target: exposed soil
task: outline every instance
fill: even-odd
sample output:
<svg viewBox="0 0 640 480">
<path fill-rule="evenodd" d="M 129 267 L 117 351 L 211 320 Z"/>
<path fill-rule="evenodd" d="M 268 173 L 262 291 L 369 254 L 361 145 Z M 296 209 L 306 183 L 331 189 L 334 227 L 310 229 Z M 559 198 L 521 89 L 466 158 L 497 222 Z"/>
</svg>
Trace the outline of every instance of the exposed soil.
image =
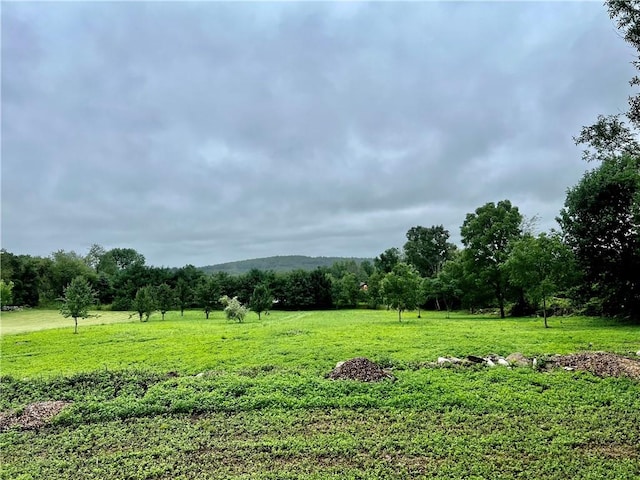
<svg viewBox="0 0 640 480">
<path fill-rule="evenodd" d="M 5 431 L 14 427 L 18 427 L 22 429 L 36 429 L 45 425 L 66 406 L 71 403 L 62 401 L 47 401 L 43 402 L 33 403 L 26 406 L 20 415 L 13 411 L 0 412 L 0 431 Z"/>
<path fill-rule="evenodd" d="M 569 355 L 557 355 L 552 357 L 549 361 L 549 365 L 571 369 L 588 371 L 597 376 L 604 377 L 628 377 L 636 380 L 640 380 L 640 360 L 631 359 L 626 357 L 610 353 L 602 352 L 583 352 Z"/>
<path fill-rule="evenodd" d="M 356 358 L 339 363 L 336 367 L 327 377 L 334 380 L 355 380 L 365 382 L 373 382 L 385 379 L 395 379 L 392 375 L 370 360 L 363 357 Z"/>
</svg>

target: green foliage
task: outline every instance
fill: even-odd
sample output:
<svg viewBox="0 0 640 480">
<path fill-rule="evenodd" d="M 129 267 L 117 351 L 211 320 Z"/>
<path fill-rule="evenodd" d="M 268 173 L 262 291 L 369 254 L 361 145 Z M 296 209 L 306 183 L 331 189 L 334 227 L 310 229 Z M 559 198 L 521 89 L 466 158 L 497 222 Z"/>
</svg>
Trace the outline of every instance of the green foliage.
<svg viewBox="0 0 640 480">
<path fill-rule="evenodd" d="M 95 293 L 86 279 L 82 276 L 78 276 L 72 280 L 70 284 L 64 288 L 64 295 L 62 299 L 62 304 L 60 308 L 60 313 L 66 318 L 70 317 L 74 318 L 75 326 L 74 333 L 77 334 L 78 318 L 87 318 L 90 306 L 95 303 Z"/>
<path fill-rule="evenodd" d="M 386 250 L 374 259 L 374 266 L 377 271 L 385 274 L 390 273 L 393 269 L 401 260 L 401 255 L 399 249 L 394 247 Z"/>
<path fill-rule="evenodd" d="M 360 296 L 360 283 L 354 273 L 348 272 L 343 275 L 342 278 L 333 280 L 333 295 L 332 295 L 334 303 L 338 308 L 352 308 L 356 307 Z"/>
<path fill-rule="evenodd" d="M 517 207 L 513 206 L 509 200 L 503 200 L 496 204 L 490 202 L 479 208 L 472 214 L 468 214 L 461 228 L 462 242 L 465 246 L 466 270 L 477 278 L 476 282 L 480 282 L 491 286 L 500 309 L 501 318 L 505 316 L 504 307 L 508 286 L 507 276 L 503 273 L 502 268 L 509 255 L 512 242 L 519 238 L 521 234 L 522 216 L 519 212 Z"/>
<path fill-rule="evenodd" d="M 604 313 L 608 315 L 621 315 L 640 318 L 640 216 L 640 157 L 623 156 L 609 159 L 593 170 L 586 173 L 578 185 L 569 190 L 565 204 L 558 220 L 561 225 L 566 242 L 574 251 L 585 282 L 582 292 L 584 298 L 597 298 L 601 300 Z"/>
<path fill-rule="evenodd" d="M 267 285 L 265 283 L 261 283 L 256 286 L 251 296 L 249 304 L 249 308 L 257 314 L 259 319 L 261 319 L 261 313 L 266 312 L 272 307 L 273 301 L 273 296 Z"/>
<path fill-rule="evenodd" d="M 13 290 L 14 284 L 11 280 L 6 282 L 0 278 L 0 306 L 12 305 L 13 297 Z"/>
<path fill-rule="evenodd" d="M 174 308 L 176 304 L 176 294 L 170 286 L 164 283 L 157 287 L 155 291 L 156 303 L 158 309 L 161 313 L 163 321 L 164 320 L 166 312 Z"/>
<path fill-rule="evenodd" d="M 230 298 L 225 295 L 219 299 L 219 303 L 224 306 L 224 312 L 228 320 L 232 320 L 241 323 L 243 322 L 247 312 L 247 308 L 239 301 L 237 297 Z"/>
<path fill-rule="evenodd" d="M 395 265 L 392 271 L 386 275 L 382 281 L 382 294 L 388 306 L 397 310 L 399 322 L 401 320 L 401 315 L 402 311 L 416 309 L 421 286 L 421 281 L 418 273 L 413 266 L 402 262 Z"/>
<path fill-rule="evenodd" d="M 456 249 L 455 245 L 447 241 L 450 235 L 448 230 L 444 229 L 443 225 L 434 226 L 428 228 L 420 226 L 410 228 L 406 234 L 407 240 L 403 248 L 406 262 L 414 266 L 421 276 L 424 278 L 432 277 L 438 274 L 445 262 L 451 258 L 452 254 Z"/>
<path fill-rule="evenodd" d="M 543 233 L 538 236 L 527 235 L 513 243 L 509 258 L 504 266 L 505 271 L 509 276 L 514 285 L 522 287 L 532 303 L 538 306 L 542 302 L 543 315 L 545 327 L 548 327 L 547 320 L 547 305 L 549 297 L 553 296 L 574 286 L 577 276 L 575 258 L 572 251 L 562 242 L 560 236 L 556 234 L 548 235 Z"/>
<path fill-rule="evenodd" d="M 138 289 L 136 293 L 135 298 L 132 304 L 133 309 L 139 314 L 140 321 L 148 321 L 151 315 L 157 309 L 157 303 L 154 290 L 152 286 L 146 286 Z"/>
<path fill-rule="evenodd" d="M 196 300 L 199 306 L 204 310 L 206 319 L 209 319 L 210 312 L 216 308 L 217 308 L 221 290 L 221 287 L 217 277 L 212 276 L 204 279 L 197 288 L 196 293 Z"/>
</svg>

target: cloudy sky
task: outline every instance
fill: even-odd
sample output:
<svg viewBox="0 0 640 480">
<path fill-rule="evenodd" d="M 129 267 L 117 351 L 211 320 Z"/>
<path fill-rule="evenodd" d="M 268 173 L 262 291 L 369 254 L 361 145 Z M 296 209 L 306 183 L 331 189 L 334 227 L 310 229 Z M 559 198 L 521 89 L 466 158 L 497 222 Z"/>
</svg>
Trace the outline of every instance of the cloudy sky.
<svg viewBox="0 0 640 480">
<path fill-rule="evenodd" d="M 634 52 L 623 42 L 600 2 L 532 3 L 163 3 L 2 3 L 2 247 L 12 252 L 45 256 L 60 248 L 85 253 L 91 244 L 136 248 L 155 266 L 201 265 L 273 255 L 374 256 L 392 246 L 401 247 L 410 226 L 444 224 L 457 242 L 464 216 L 486 202 L 510 199 L 527 217 L 538 216 L 541 231 L 553 227 L 568 187 L 575 185 L 587 168 L 571 138 L 599 115 L 625 111 Z"/>
</svg>

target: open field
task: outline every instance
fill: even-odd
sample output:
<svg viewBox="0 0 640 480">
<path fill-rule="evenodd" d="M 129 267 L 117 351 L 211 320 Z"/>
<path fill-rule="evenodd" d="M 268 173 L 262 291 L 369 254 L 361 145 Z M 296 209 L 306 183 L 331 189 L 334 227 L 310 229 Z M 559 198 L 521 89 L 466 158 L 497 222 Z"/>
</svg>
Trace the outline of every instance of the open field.
<svg viewBox="0 0 640 480">
<path fill-rule="evenodd" d="M 229 324 L 218 311 L 207 321 L 200 312 L 152 317 L 149 323 L 130 321 L 91 326 L 80 320 L 79 335 L 73 335 L 73 320 L 64 319 L 64 327 L 7 335 L 18 317 L 3 316 L 1 410 L 21 409 L 33 401 L 52 400 L 73 401 L 49 426 L 33 431 L 11 430 L 0 434 L 1 478 L 123 478 L 139 479 L 210 478 L 530 478 L 561 479 L 640 478 L 640 382 L 625 378 L 599 378 L 585 372 L 539 371 L 529 367 L 491 369 L 483 367 L 435 368 L 425 366 L 439 356 L 520 352 L 533 357 L 587 350 L 603 350 L 627 355 L 640 349 L 640 327 L 602 319 L 580 318 L 551 319 L 552 328 L 545 330 L 540 319 L 499 319 L 458 314 L 447 320 L 443 314 L 428 312 L 419 320 L 412 312 L 399 324 L 395 312 L 355 310 L 320 312 L 274 312 L 260 321 L 251 313 L 246 324 Z M 332 381 L 324 378 L 337 361 L 363 355 L 392 368 L 396 380 L 370 384 L 351 381 Z"/>
<path fill-rule="evenodd" d="M 73 318 L 64 318 L 59 312 L 54 310 L 26 309 L 26 310 L 11 312 L 2 312 L 0 319 L 0 334 L 5 335 L 57 328 L 68 328 L 70 324 L 73 328 Z M 129 312 L 92 311 L 89 318 L 85 319 L 79 319 L 79 323 L 84 326 L 110 324 L 110 323 L 129 322 L 134 319 Z"/>
</svg>

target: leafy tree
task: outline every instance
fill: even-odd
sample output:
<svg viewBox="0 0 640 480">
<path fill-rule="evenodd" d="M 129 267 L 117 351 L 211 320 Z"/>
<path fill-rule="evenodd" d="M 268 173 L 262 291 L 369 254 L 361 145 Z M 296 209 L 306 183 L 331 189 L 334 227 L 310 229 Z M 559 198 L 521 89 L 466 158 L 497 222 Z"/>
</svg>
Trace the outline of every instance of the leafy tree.
<svg viewBox="0 0 640 480">
<path fill-rule="evenodd" d="M 547 317 L 548 298 L 571 286 L 576 277 L 575 259 L 572 252 L 561 240 L 558 234 L 547 235 L 543 233 L 538 236 L 526 235 L 514 243 L 509 258 L 505 264 L 505 270 L 514 284 L 523 288 L 527 295 L 536 306 L 542 302 L 543 315 L 545 328 L 548 328 Z"/>
<path fill-rule="evenodd" d="M 309 274 L 309 286 L 313 300 L 312 308 L 321 310 L 324 309 L 329 309 L 333 307 L 332 283 L 327 269 L 322 267 L 318 267 Z"/>
<path fill-rule="evenodd" d="M 612 157 L 593 170 L 585 174 L 579 184 L 568 191 L 565 205 L 558 219 L 563 231 L 565 241 L 575 252 L 579 268 L 583 273 L 584 285 L 581 292 L 585 298 L 596 297 L 602 302 L 603 313 L 610 315 L 622 315 L 640 319 L 640 232 L 640 157 L 625 156 Z"/>
<path fill-rule="evenodd" d="M 60 298 L 63 294 L 64 288 L 71 283 L 72 280 L 79 276 L 95 281 L 96 277 L 95 273 L 85 262 L 83 257 L 72 251 L 66 252 L 63 250 L 58 250 L 50 255 L 51 262 L 46 270 L 40 274 L 49 285 L 50 289 L 45 296 L 47 300 L 54 300 Z"/>
<path fill-rule="evenodd" d="M 365 296 L 368 307 L 372 309 L 377 309 L 379 305 L 383 304 L 384 301 L 382 291 L 382 281 L 384 277 L 384 274 L 378 271 L 373 272 L 368 279 L 367 286 Z"/>
<path fill-rule="evenodd" d="M 78 322 L 78 318 L 87 318 L 90 306 L 95 303 L 95 294 L 86 278 L 79 276 L 72 280 L 68 286 L 64 288 L 64 290 L 60 312 L 65 318 L 71 317 L 74 318 L 75 325 L 74 334 L 77 334 Z"/>
<path fill-rule="evenodd" d="M 238 322 L 238 323 L 242 323 L 247 312 L 247 308 L 239 301 L 237 297 L 230 298 L 226 295 L 225 295 L 219 299 L 219 303 L 221 303 L 224 307 L 224 311 L 228 320 L 234 320 Z"/>
<path fill-rule="evenodd" d="M 357 304 L 360 292 L 360 283 L 354 273 L 348 272 L 340 279 L 334 279 L 333 286 L 333 297 L 335 305 L 340 308 L 344 308 L 355 307 Z"/>
<path fill-rule="evenodd" d="M 109 275 L 113 276 L 120 271 L 127 269 L 135 265 L 144 266 L 145 264 L 145 257 L 134 249 L 130 248 L 115 248 L 108 251 L 101 256 L 97 268 L 97 272 L 104 272 Z"/>
<path fill-rule="evenodd" d="M 376 270 L 385 274 L 390 273 L 397 264 L 401 261 L 401 257 L 400 252 L 398 248 L 393 247 L 386 250 L 374 259 L 374 266 Z"/>
<path fill-rule="evenodd" d="M 220 296 L 221 287 L 216 276 L 212 276 L 205 279 L 199 286 L 196 291 L 196 296 L 197 302 L 203 309 L 205 313 L 206 319 L 209 319 L 210 312 L 218 306 L 218 300 Z"/>
<path fill-rule="evenodd" d="M 310 273 L 303 270 L 296 270 L 291 272 L 285 277 L 283 306 L 289 309 L 309 309 L 314 308 L 316 301 L 316 293 L 312 282 Z"/>
<path fill-rule="evenodd" d="M 484 282 L 491 286 L 499 306 L 501 318 L 505 317 L 504 305 L 508 284 L 507 277 L 501 269 L 509 256 L 511 243 L 520 237 L 521 233 L 522 216 L 519 212 L 517 207 L 511 205 L 510 200 L 503 200 L 496 204 L 490 202 L 479 208 L 472 214 L 468 214 L 461 228 L 462 241 L 466 248 L 468 262 L 466 263 L 467 271 L 476 274 L 480 281 Z"/>
<path fill-rule="evenodd" d="M 421 276 L 426 278 L 435 276 L 441 270 L 442 266 L 450 257 L 456 246 L 448 241 L 450 234 L 442 225 L 427 228 L 420 226 L 413 227 L 408 230 L 406 234 L 407 240 L 403 248 L 406 262 L 414 266 Z"/>
<path fill-rule="evenodd" d="M 181 316 L 184 316 L 184 310 L 191 304 L 194 295 L 194 291 L 184 278 L 179 278 L 177 282 L 175 291 L 176 301 L 178 306 L 180 310 Z"/>
<path fill-rule="evenodd" d="M 170 310 L 175 306 L 176 302 L 176 297 L 175 293 L 167 283 L 163 283 L 157 287 L 156 291 L 156 295 L 157 309 L 161 311 L 162 320 L 164 320 L 166 312 Z"/>
<path fill-rule="evenodd" d="M 382 290 L 383 296 L 387 304 L 398 311 L 398 316 L 400 322 L 402 311 L 409 309 L 410 310 L 415 308 L 417 304 L 420 287 L 420 276 L 413 266 L 401 262 L 396 265 L 391 272 L 386 275 L 382 281 Z"/>
<path fill-rule="evenodd" d="M 140 321 L 148 321 L 151 315 L 156 309 L 156 300 L 153 287 L 151 286 L 140 287 L 136 293 L 135 298 L 132 304 L 133 309 L 139 314 Z M 142 319 L 144 314 L 144 320 Z"/>
<path fill-rule="evenodd" d="M 0 306 L 3 307 L 7 305 L 11 305 L 13 300 L 13 291 L 14 283 L 11 281 L 5 282 L 4 280 L 0 280 Z"/>
<path fill-rule="evenodd" d="M 106 250 L 101 245 L 97 244 L 92 244 L 84 258 L 85 263 L 89 266 L 92 270 L 97 271 L 100 262 L 102 258 L 106 253 Z"/>
<path fill-rule="evenodd" d="M 273 297 L 268 287 L 265 283 L 260 283 L 255 287 L 251 296 L 249 304 L 249 308 L 257 314 L 260 321 L 262 312 L 267 312 L 271 308 L 273 301 Z"/>
</svg>

